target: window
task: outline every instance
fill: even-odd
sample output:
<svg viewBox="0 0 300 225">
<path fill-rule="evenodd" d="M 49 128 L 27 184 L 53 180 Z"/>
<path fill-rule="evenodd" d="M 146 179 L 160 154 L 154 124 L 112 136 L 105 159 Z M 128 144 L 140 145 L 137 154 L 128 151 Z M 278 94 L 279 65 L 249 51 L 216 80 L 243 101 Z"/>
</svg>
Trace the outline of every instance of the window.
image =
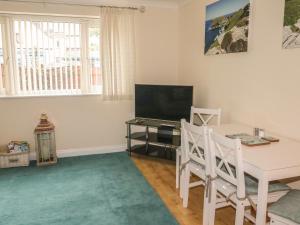
<svg viewBox="0 0 300 225">
<path fill-rule="evenodd" d="M 2 32 L 2 37 L 7 37 L 10 41 L 6 43 L 0 38 L 0 60 L 2 71 L 0 74 L 0 89 L 2 83 L 2 94 L 9 95 L 49 95 L 70 94 L 101 93 L 101 82 L 99 42 L 99 20 L 87 19 L 75 19 L 50 17 L 48 18 L 35 16 L 25 17 L 12 16 L 7 18 L 5 23 L 2 23 L 2 27 L 1 32 L 5 26 L 7 33 Z M 6 56 L 3 52 L 3 47 L 5 44 L 12 50 L 8 54 L 8 65 L 4 64 Z M 3 83 L 4 71 L 8 71 L 10 82 Z"/>
<path fill-rule="evenodd" d="M 89 67 L 91 70 L 90 74 L 91 74 L 92 91 L 101 91 L 101 81 L 100 62 L 100 54 L 99 43 L 100 37 L 99 28 L 94 25 L 94 26 L 89 27 Z"/>
</svg>

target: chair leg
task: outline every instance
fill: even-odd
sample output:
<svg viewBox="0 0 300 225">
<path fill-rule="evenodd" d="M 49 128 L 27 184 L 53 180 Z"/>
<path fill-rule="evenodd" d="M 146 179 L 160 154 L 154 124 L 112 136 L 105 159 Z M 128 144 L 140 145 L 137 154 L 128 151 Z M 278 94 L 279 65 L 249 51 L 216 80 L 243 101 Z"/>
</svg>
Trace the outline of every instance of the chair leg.
<svg viewBox="0 0 300 225">
<path fill-rule="evenodd" d="M 203 225 L 209 225 L 209 215 L 211 210 L 210 208 L 210 204 L 207 197 L 206 198 L 206 193 L 204 193 L 204 197 L 203 210 Z"/>
<path fill-rule="evenodd" d="M 235 225 L 242 225 L 244 224 L 245 208 L 245 207 L 242 202 L 238 201 L 236 207 L 236 212 Z"/>
<path fill-rule="evenodd" d="M 185 171 L 183 181 L 183 207 L 186 208 L 187 208 L 188 204 L 189 192 L 190 174 L 190 169 L 188 164 L 185 169 Z"/>
<path fill-rule="evenodd" d="M 186 169 L 185 168 L 180 171 L 179 172 L 179 184 L 180 198 L 184 199 L 183 198 L 184 187 L 184 183 L 185 173 Z M 182 160 L 182 159 L 183 158 L 179 159 Z"/>
<path fill-rule="evenodd" d="M 184 182 L 185 170 L 184 168 L 181 172 L 180 174 L 179 172 L 179 187 L 180 185 L 179 189 L 180 193 L 180 198 L 183 198 L 183 192 Z"/>
<path fill-rule="evenodd" d="M 180 188 L 179 187 L 180 179 L 180 170 L 181 158 L 178 152 L 176 152 L 176 189 Z"/>
<path fill-rule="evenodd" d="M 208 206 L 206 210 L 207 211 L 206 214 L 208 218 L 206 218 L 208 224 L 210 225 L 214 225 L 215 221 L 215 216 L 217 200 L 217 192 L 216 188 L 215 183 L 216 182 L 212 181 L 211 186 L 211 202 L 207 204 L 209 205 Z M 207 197 L 207 201 L 208 203 L 208 198 Z"/>
</svg>

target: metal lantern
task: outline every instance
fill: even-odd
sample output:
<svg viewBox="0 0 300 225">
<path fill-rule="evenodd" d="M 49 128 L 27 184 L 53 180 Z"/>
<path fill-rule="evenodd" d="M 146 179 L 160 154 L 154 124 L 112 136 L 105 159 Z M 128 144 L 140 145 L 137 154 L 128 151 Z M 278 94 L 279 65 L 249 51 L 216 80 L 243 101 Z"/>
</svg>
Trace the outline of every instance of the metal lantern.
<svg viewBox="0 0 300 225">
<path fill-rule="evenodd" d="M 37 165 L 40 166 L 53 164 L 57 163 L 56 147 L 55 138 L 55 129 L 54 125 L 50 122 L 48 120 L 47 114 L 42 114 L 40 120 L 40 122 L 35 129 L 36 152 Z"/>
</svg>

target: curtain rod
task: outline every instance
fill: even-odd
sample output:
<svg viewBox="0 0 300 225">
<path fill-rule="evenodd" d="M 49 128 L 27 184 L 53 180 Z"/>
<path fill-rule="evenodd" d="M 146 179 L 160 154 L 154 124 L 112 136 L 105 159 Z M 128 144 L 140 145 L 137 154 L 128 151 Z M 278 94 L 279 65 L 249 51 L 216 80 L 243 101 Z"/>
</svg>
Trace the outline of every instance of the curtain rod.
<svg viewBox="0 0 300 225">
<path fill-rule="evenodd" d="M 14 1 L 8 0 L 0 0 L 0 1 L 13 2 L 30 3 L 50 4 L 65 5 L 74 6 L 89 7 L 93 7 L 106 8 L 104 7 L 110 8 L 127 9 L 133 10 L 137 10 L 141 12 L 142 13 L 144 13 L 146 9 L 145 10 L 145 6 L 137 7 L 122 7 L 118 6 L 100 5 L 96 5 L 80 4 L 70 3 L 56 2 L 52 2 L 40 1 L 36 1 L 30 0 L 32 1 L 18 0 L 12 0 Z"/>
</svg>

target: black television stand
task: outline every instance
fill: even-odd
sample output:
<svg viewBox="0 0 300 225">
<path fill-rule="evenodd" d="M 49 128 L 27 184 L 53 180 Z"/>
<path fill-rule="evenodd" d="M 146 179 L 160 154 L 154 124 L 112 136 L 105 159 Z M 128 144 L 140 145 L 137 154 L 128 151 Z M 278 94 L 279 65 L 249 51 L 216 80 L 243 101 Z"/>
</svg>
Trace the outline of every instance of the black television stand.
<svg viewBox="0 0 300 225">
<path fill-rule="evenodd" d="M 172 160 L 176 160 L 176 150 L 180 145 L 180 122 L 174 121 L 159 120 L 155 119 L 139 118 L 135 118 L 137 119 L 130 120 L 126 122 L 127 128 L 127 150 L 130 157 L 132 153 L 144 155 Z M 133 126 L 143 127 L 143 131 L 132 132 L 132 128 Z M 132 145 L 132 141 L 136 142 Z"/>
</svg>

